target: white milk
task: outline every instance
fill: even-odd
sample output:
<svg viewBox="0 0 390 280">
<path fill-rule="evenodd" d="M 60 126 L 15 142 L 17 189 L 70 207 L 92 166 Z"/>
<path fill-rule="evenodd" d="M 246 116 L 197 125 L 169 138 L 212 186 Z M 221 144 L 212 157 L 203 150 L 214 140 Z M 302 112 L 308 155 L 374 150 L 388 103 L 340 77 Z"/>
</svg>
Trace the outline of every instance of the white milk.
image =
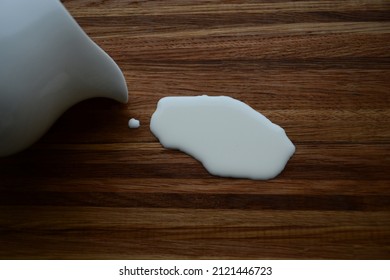
<svg viewBox="0 0 390 280">
<path fill-rule="evenodd" d="M 132 118 L 128 121 L 128 127 L 131 128 L 139 128 L 140 126 L 140 121 L 136 119 Z"/>
<path fill-rule="evenodd" d="M 152 117 L 150 127 L 152 132 L 165 148 L 180 150 L 199 160 L 210 173 L 217 176 L 266 180 L 276 177 L 284 168 L 288 160 L 295 153 L 295 147 L 280 126 L 274 124 L 261 114 L 242 102 L 227 96 L 218 96 L 214 97 L 204 96 L 197 96 L 193 97 L 164 97 L 158 103 L 157 109 Z"/>
</svg>

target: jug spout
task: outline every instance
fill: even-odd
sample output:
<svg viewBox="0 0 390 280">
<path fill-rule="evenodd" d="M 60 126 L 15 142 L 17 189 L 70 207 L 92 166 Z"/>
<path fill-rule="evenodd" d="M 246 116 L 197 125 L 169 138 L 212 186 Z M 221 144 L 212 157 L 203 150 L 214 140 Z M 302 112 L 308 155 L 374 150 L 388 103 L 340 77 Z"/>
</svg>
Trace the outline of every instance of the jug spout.
<svg viewBox="0 0 390 280">
<path fill-rule="evenodd" d="M 108 81 L 108 86 L 102 96 L 108 98 L 113 99 L 124 104 L 128 102 L 128 90 L 125 78 L 122 73 L 118 66 L 114 63 L 115 64 L 110 67 L 115 68 L 113 72 L 114 73 L 108 73 L 104 76 Z M 101 85 L 101 88 L 103 88 L 103 85 Z"/>
<path fill-rule="evenodd" d="M 84 61 L 83 65 L 79 65 L 78 69 L 84 69 L 79 73 L 79 77 L 83 77 L 84 80 L 80 81 L 85 88 L 80 88 L 74 92 L 78 92 L 81 100 L 96 97 L 103 97 L 112 99 L 122 103 L 128 103 L 128 91 L 125 78 L 121 70 L 111 57 L 110 57 L 97 46 L 94 50 L 89 49 L 82 59 L 81 61 Z"/>
</svg>

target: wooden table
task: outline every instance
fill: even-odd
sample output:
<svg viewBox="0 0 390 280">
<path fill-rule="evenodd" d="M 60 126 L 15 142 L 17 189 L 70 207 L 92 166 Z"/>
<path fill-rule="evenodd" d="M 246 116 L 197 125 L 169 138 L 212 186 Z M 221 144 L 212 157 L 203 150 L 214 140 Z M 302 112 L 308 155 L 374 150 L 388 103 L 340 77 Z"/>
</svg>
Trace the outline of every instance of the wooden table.
<svg viewBox="0 0 390 280">
<path fill-rule="evenodd" d="M 107 99 L 93 99 L 78 104 L 65 113 L 39 142 L 24 152 L 0 160 L 0 259 L 313 259 L 390 259 L 390 4 L 389 0 L 335 1 L 179 1 L 74 0 L 62 2 L 89 35 L 118 62 L 127 79 L 129 91 L 129 102 L 126 106 Z M 149 122 L 158 100 L 165 95 L 229 95 L 245 102 L 284 128 L 297 149 L 283 173 L 274 180 L 262 181 L 217 178 L 208 174 L 199 162 L 180 152 L 163 149 L 149 130 Z M 126 122 L 132 117 L 140 119 L 142 127 L 130 131 Z"/>
</svg>

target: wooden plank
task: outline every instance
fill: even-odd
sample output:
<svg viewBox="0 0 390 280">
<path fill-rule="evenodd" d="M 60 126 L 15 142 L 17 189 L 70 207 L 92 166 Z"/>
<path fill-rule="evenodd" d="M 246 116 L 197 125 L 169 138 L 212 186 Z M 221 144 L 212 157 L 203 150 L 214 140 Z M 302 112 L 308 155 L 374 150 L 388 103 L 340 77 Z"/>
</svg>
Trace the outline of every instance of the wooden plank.
<svg viewBox="0 0 390 280">
<path fill-rule="evenodd" d="M 220 258 L 222 253 L 225 259 L 266 258 L 329 258 L 358 259 L 363 255 L 373 258 L 383 258 L 387 256 L 389 243 L 388 237 L 389 212 L 380 212 L 370 213 L 366 212 L 282 211 L 202 210 L 131 208 L 118 208 L 54 207 L 48 212 L 46 207 L 2 207 L 2 220 L 10 220 L 3 237 L 7 244 L 18 247 L 21 254 L 31 258 L 95 258 L 99 256 L 106 259 L 125 258 Z M 113 252 L 108 253 L 107 247 L 116 248 Z M 19 214 L 12 217 L 12 213 L 16 208 Z M 0 251 L 0 256 L 5 256 L 4 251 Z M 68 221 L 65 225 L 61 220 Z M 37 255 L 30 254 L 37 251 Z"/>
</svg>

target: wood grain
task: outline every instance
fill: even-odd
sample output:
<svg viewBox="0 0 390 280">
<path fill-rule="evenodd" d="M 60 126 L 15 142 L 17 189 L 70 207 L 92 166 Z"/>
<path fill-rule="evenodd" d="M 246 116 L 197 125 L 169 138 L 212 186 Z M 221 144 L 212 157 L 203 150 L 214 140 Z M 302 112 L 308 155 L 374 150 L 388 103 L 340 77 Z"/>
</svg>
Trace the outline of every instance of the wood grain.
<svg viewBox="0 0 390 280">
<path fill-rule="evenodd" d="M 115 59 L 125 74 L 129 90 L 129 104 L 123 105 L 107 99 L 94 99 L 83 102 L 68 110 L 39 142 L 24 152 L 0 160 L 0 258 L 5 259 L 390 259 L 390 2 L 386 0 L 314 1 L 180 1 L 70 0 L 62 2 L 91 38 Z M 298 149 L 281 175 L 271 181 L 256 181 L 213 177 L 196 161 L 183 153 L 163 149 L 149 130 L 149 121 L 159 99 L 167 95 L 227 95 L 242 100 L 284 128 Z M 142 126 L 136 130 L 129 130 L 126 123 L 131 116 L 140 119 Z"/>
</svg>

